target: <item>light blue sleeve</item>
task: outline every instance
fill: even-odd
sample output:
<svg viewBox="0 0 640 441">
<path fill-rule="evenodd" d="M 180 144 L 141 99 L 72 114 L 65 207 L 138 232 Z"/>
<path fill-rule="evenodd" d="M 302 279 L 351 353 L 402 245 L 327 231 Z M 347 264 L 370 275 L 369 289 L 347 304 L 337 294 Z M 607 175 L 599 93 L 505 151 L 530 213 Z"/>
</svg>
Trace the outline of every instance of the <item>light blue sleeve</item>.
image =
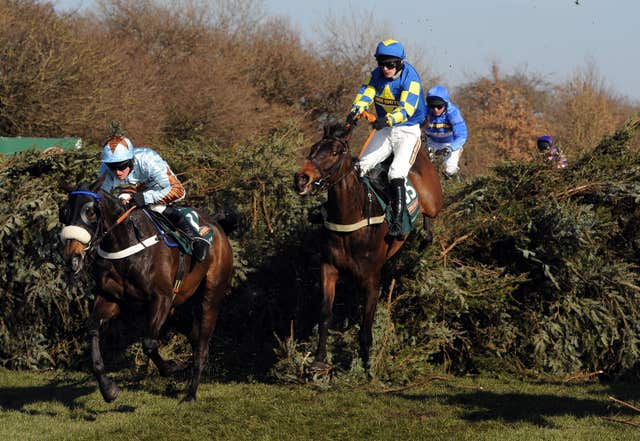
<svg viewBox="0 0 640 441">
<path fill-rule="evenodd" d="M 144 199 L 147 204 L 152 204 L 161 202 L 169 194 L 172 189 L 172 186 L 169 177 L 172 173 L 169 168 L 168 164 L 154 151 L 148 151 L 146 155 L 147 157 L 143 166 L 146 177 L 145 181 L 149 183 L 154 183 L 153 187 L 143 192 Z"/>
</svg>

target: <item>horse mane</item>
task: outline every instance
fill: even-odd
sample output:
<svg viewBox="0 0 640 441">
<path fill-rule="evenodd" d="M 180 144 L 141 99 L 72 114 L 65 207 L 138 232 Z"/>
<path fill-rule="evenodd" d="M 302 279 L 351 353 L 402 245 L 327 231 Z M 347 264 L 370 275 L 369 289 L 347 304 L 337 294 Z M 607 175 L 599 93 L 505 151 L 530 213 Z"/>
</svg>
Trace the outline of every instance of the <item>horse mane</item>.
<svg viewBox="0 0 640 441">
<path fill-rule="evenodd" d="M 107 204 L 110 209 L 116 208 L 117 214 L 124 212 L 124 207 L 121 206 L 119 198 L 115 196 L 109 192 L 102 190 L 101 187 L 106 177 L 104 174 L 95 181 L 90 183 L 86 182 L 80 182 L 77 186 L 77 190 L 87 190 L 93 193 L 100 194 L 103 198 L 104 202 Z"/>
</svg>

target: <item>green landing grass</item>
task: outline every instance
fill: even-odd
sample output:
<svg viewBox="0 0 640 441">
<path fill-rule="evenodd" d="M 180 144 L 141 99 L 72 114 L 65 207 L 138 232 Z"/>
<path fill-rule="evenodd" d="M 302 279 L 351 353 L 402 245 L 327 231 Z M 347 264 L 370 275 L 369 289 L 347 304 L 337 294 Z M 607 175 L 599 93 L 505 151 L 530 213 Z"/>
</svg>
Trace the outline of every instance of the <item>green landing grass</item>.
<svg viewBox="0 0 640 441">
<path fill-rule="evenodd" d="M 640 384 L 603 385 L 596 383 L 569 384 L 534 382 L 480 377 L 448 378 L 391 392 L 378 385 L 364 384 L 357 386 L 332 385 L 321 388 L 311 385 L 292 386 L 257 383 L 206 383 L 201 385 L 196 404 L 178 405 L 185 384 L 152 376 L 138 380 L 116 375 L 122 390 L 120 397 L 111 405 L 103 402 L 92 377 L 83 373 L 49 372 L 15 372 L 0 369 L 0 440 L 252 440 L 296 441 L 301 440 L 475 440 L 507 441 L 574 440 L 640 440 L 640 412 L 611 400 L 611 396 L 637 406 L 640 399 Z M 609 421 L 604 418 L 624 420 L 631 424 Z"/>
</svg>

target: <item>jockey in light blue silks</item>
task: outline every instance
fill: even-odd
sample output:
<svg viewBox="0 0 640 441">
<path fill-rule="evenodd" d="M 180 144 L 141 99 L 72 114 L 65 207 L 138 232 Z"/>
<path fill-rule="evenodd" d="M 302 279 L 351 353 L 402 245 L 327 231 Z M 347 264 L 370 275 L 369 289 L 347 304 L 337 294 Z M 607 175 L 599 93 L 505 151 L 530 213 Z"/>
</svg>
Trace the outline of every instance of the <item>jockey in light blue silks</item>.
<svg viewBox="0 0 640 441">
<path fill-rule="evenodd" d="M 169 205 L 174 202 L 182 200 L 186 195 L 185 189 L 167 164 L 158 153 L 150 148 L 142 147 L 135 148 L 129 138 L 121 136 L 114 136 L 109 139 L 102 150 L 102 161 L 99 173 L 100 178 L 105 177 L 101 188 L 108 192 L 114 189 L 145 184 L 144 192 L 124 193 L 120 197 L 124 202 L 141 207 L 149 205 L 152 210 L 162 213 L 179 229 L 185 233 L 193 243 L 193 257 L 199 261 L 203 261 L 206 257 L 209 245 L 206 239 L 201 237 L 196 227 L 183 215 L 181 211 Z"/>
<path fill-rule="evenodd" d="M 444 157 L 445 174 L 450 177 L 456 174 L 459 169 L 458 163 L 465 143 L 467 139 L 467 128 L 464 120 L 457 106 L 451 102 L 447 89 L 439 84 L 429 89 L 427 96 L 427 103 L 428 111 L 425 132 L 427 136 L 428 144 L 428 149 L 430 153 L 435 153 L 441 150 L 448 151 Z"/>
<path fill-rule="evenodd" d="M 405 181 L 420 147 L 420 124 L 425 120 L 426 108 L 421 79 L 414 67 L 405 61 L 406 55 L 402 44 L 395 40 L 384 40 L 377 45 L 375 56 L 378 66 L 370 74 L 367 80 L 360 88 L 354 100 L 351 111 L 347 117 L 347 123 L 353 123 L 362 112 L 368 109 L 373 102 L 378 119 L 372 124 L 376 132 L 359 161 L 362 176 L 393 153 L 394 157 L 387 174 L 392 188 L 392 200 L 391 207 L 392 221 L 389 227 L 389 235 L 394 236 L 402 236 L 401 220 L 405 207 Z"/>
</svg>

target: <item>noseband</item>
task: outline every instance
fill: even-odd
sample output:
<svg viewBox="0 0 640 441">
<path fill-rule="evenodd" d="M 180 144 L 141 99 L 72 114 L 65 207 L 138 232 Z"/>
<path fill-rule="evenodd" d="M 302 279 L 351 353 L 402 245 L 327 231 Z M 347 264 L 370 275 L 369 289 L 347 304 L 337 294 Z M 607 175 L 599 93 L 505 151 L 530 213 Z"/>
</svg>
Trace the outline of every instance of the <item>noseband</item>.
<svg viewBox="0 0 640 441">
<path fill-rule="evenodd" d="M 307 160 L 311 162 L 321 175 L 321 177 L 312 184 L 322 190 L 337 184 L 339 182 L 351 172 L 355 169 L 352 165 L 343 175 L 331 182 L 330 181 L 334 174 L 341 169 L 346 155 L 349 150 L 347 142 L 342 139 L 335 137 L 325 137 L 319 142 L 307 158 Z M 340 154 L 342 155 L 339 160 L 328 169 L 326 173 L 323 174 L 322 168 L 315 157 L 319 151 L 320 147 L 327 141 L 336 141 L 340 143 L 342 147 Z"/>
</svg>

